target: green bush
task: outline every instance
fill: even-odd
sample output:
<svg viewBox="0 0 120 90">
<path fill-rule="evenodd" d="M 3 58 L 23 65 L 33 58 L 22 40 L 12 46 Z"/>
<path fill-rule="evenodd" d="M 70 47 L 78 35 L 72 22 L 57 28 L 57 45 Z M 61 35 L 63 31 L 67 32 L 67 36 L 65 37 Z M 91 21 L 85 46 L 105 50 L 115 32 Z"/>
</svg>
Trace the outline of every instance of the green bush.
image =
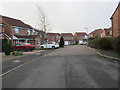
<svg viewBox="0 0 120 90">
<path fill-rule="evenodd" d="M 111 50 L 112 48 L 112 41 L 113 41 L 111 37 L 104 37 L 100 39 L 99 44 L 100 49 L 107 50 Z"/>
<path fill-rule="evenodd" d="M 9 44 L 7 39 L 3 39 L 3 46 L 2 47 L 5 54 L 6 55 L 10 55 L 11 51 L 11 45 Z"/>
<path fill-rule="evenodd" d="M 89 46 L 97 49 L 101 49 L 108 50 L 112 49 L 112 38 L 110 37 L 105 37 L 101 38 L 97 38 L 89 39 L 89 43 L 88 44 Z"/>
<path fill-rule="evenodd" d="M 59 45 L 60 47 L 64 47 L 64 38 L 62 36 L 60 39 L 60 44 Z"/>
<path fill-rule="evenodd" d="M 113 38 L 111 37 L 95 38 L 89 39 L 88 43 L 88 47 L 89 46 L 93 48 L 107 50 L 113 50 L 119 53 L 120 55 L 120 36 L 116 37 Z"/>
<path fill-rule="evenodd" d="M 113 45 L 112 43 L 113 50 L 118 51 L 116 52 L 120 52 L 120 36 L 113 38 Z"/>
</svg>

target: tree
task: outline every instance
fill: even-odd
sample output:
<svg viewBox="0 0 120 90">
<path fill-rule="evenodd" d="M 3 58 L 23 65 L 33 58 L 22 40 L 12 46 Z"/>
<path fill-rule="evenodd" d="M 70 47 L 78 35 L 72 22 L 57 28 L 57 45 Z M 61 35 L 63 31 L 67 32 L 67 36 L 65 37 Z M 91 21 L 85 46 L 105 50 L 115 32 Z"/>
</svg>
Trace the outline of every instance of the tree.
<svg viewBox="0 0 120 90">
<path fill-rule="evenodd" d="M 10 55 L 11 51 L 11 45 L 9 44 L 7 39 L 3 39 L 3 44 L 2 42 L 3 46 L 3 50 L 5 54 L 6 55 Z"/>
<path fill-rule="evenodd" d="M 48 30 L 51 30 L 49 29 L 48 29 L 49 23 L 48 25 L 47 17 L 45 13 L 42 8 L 38 5 L 37 6 L 39 19 L 38 22 L 39 20 L 38 25 L 39 29 L 41 29 L 45 32 L 44 37 L 44 43 L 46 43 L 46 45 L 47 46 L 47 36 Z M 48 48 L 46 47 L 46 49 Z"/>
<path fill-rule="evenodd" d="M 60 39 L 60 45 L 59 43 L 60 47 L 64 47 L 64 38 L 62 36 Z"/>
</svg>

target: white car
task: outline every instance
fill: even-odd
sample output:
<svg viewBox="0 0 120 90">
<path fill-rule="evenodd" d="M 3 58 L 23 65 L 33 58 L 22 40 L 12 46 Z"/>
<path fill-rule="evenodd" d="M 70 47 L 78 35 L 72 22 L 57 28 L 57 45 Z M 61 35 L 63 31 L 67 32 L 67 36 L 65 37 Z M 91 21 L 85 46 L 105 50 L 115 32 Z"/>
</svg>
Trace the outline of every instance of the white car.
<svg viewBox="0 0 120 90">
<path fill-rule="evenodd" d="M 79 44 L 82 45 L 87 45 L 87 41 L 79 41 Z"/>
<path fill-rule="evenodd" d="M 52 42 L 45 44 L 41 45 L 41 49 L 47 49 L 45 48 L 49 49 L 47 48 L 51 49 L 54 49 L 59 48 L 59 43 L 53 42 Z"/>
</svg>

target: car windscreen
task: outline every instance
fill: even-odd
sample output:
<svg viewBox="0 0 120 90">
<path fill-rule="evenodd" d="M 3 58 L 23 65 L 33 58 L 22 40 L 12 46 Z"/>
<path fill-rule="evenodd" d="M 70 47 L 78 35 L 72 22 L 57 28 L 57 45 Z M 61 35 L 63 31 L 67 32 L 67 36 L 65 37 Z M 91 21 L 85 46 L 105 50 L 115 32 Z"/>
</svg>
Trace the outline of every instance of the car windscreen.
<svg viewBox="0 0 120 90">
<path fill-rule="evenodd" d="M 17 44 L 14 46 L 20 46 L 24 44 L 22 44 Z"/>
<path fill-rule="evenodd" d="M 29 43 L 23 43 L 26 45 L 32 45 Z"/>
<path fill-rule="evenodd" d="M 50 44 L 54 44 L 52 43 L 47 43 Z"/>
</svg>

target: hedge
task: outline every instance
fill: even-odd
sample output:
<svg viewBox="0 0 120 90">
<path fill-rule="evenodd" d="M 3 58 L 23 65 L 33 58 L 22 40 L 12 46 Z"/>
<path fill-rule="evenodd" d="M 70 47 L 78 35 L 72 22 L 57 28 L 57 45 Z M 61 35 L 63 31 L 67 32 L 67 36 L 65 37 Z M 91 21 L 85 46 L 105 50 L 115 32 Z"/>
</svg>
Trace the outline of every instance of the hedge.
<svg viewBox="0 0 120 90">
<path fill-rule="evenodd" d="M 115 38 L 109 37 L 95 38 L 89 38 L 88 42 L 88 46 L 98 49 L 109 50 L 113 50 L 119 52 L 120 52 L 120 36 L 116 37 L 113 37 Z"/>
</svg>

